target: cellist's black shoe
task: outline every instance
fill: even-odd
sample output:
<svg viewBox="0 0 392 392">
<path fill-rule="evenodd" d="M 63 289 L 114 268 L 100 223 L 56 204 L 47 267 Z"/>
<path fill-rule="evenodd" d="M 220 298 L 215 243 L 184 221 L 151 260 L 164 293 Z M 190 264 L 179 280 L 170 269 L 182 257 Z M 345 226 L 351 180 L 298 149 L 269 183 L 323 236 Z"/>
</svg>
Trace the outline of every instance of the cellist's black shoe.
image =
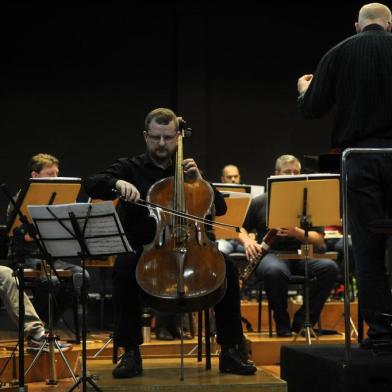
<svg viewBox="0 0 392 392">
<path fill-rule="evenodd" d="M 121 358 L 120 363 L 113 369 L 112 374 L 114 378 L 131 378 L 141 374 L 142 372 L 142 361 L 140 353 L 139 347 L 135 346 L 136 347 L 130 349 L 123 354 Z"/>
<path fill-rule="evenodd" d="M 251 375 L 255 373 L 257 369 L 252 362 L 248 360 L 244 357 L 243 353 L 240 352 L 236 346 L 223 346 L 219 358 L 219 369 L 221 373 L 228 373 L 242 375 Z"/>
<path fill-rule="evenodd" d="M 251 365 L 255 365 L 254 361 L 253 361 L 249 358 L 250 352 L 250 341 L 244 338 L 243 342 L 242 343 L 237 345 L 237 349 L 244 362 Z"/>
</svg>

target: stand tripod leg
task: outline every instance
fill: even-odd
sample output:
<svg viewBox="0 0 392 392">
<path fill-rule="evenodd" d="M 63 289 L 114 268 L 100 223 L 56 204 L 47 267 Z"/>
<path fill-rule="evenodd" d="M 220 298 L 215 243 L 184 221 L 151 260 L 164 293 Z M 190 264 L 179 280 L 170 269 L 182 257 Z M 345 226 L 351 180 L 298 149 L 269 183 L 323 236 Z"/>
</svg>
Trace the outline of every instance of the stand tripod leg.
<svg viewBox="0 0 392 392">
<path fill-rule="evenodd" d="M 26 376 L 30 370 L 31 370 L 38 359 L 46 344 L 46 340 L 39 349 L 33 360 L 28 368 L 24 374 Z"/>
<path fill-rule="evenodd" d="M 93 388 L 94 389 L 99 392 L 103 392 L 93 380 L 89 377 L 83 378 L 83 377 L 81 378 L 74 384 L 69 391 L 70 392 L 71 392 L 76 388 L 80 386 L 78 385 L 83 383 L 83 391 L 86 391 L 86 384 L 89 383 Z"/>
<path fill-rule="evenodd" d="M 63 351 L 55 338 L 53 338 L 53 343 L 51 344 L 55 345 L 63 360 L 70 373 L 71 377 L 73 378 L 75 382 L 77 381 L 76 377 L 68 361 L 63 352 Z M 46 339 L 45 341 L 41 346 L 38 351 L 30 365 L 26 371 L 24 375 L 26 376 L 28 373 L 33 367 L 39 358 L 39 357 L 43 351 L 47 343 Z M 49 382 L 52 386 L 54 384 L 56 380 L 55 381 L 56 376 L 50 375 Z"/>
<path fill-rule="evenodd" d="M 317 343 L 319 341 L 319 337 L 318 336 L 315 332 L 311 325 L 308 325 L 304 324 L 303 326 L 298 333 L 297 335 L 296 333 L 293 339 L 293 342 L 295 342 L 299 336 L 300 336 L 304 333 L 307 344 L 312 344 L 311 339 L 312 337 L 316 339 Z"/>
<path fill-rule="evenodd" d="M 350 315 L 349 322 L 351 327 L 350 332 L 350 337 L 353 338 L 355 337 L 358 338 L 358 331 L 353 320 L 351 316 Z M 345 316 L 345 313 L 343 312 L 333 326 L 332 329 L 336 329 L 337 326 Z"/>
<path fill-rule="evenodd" d="M 64 354 L 57 341 L 58 340 L 54 340 L 54 343 L 60 354 L 64 362 L 70 373 L 72 378 L 73 378 L 74 382 L 78 381 L 77 380 L 75 375 L 67 360 L 67 359 Z"/>
<path fill-rule="evenodd" d="M 97 358 L 102 351 L 113 341 L 113 337 L 112 334 L 109 338 L 104 344 L 93 356 L 93 358 Z"/>
<path fill-rule="evenodd" d="M 358 338 L 359 334 L 358 335 L 358 331 L 350 315 L 350 324 L 352 329 L 350 335 L 351 338 L 354 337 Z"/>
</svg>

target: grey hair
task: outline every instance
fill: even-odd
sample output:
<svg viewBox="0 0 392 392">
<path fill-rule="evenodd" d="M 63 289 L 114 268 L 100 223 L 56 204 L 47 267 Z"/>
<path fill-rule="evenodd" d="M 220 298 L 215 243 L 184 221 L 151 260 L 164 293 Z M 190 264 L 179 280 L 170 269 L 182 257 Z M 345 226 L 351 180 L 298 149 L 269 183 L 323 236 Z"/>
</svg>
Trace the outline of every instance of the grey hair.
<svg viewBox="0 0 392 392">
<path fill-rule="evenodd" d="M 284 164 L 289 163 L 296 163 L 299 165 L 299 169 L 301 169 L 301 164 L 298 158 L 292 155 L 286 154 L 284 155 L 282 155 L 276 159 L 275 166 L 275 171 L 278 172 L 279 172 Z"/>
</svg>

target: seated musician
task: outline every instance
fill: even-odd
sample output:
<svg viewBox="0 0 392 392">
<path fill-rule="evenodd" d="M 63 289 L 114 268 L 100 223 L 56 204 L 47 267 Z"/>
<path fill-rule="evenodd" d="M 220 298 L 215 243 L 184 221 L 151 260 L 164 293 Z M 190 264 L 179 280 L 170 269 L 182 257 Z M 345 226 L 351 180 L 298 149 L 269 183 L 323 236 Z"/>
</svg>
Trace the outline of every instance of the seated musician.
<svg viewBox="0 0 392 392">
<path fill-rule="evenodd" d="M 135 268 L 143 250 L 143 245 L 151 242 L 155 234 L 155 225 L 146 207 L 131 203 L 145 198 L 150 187 L 159 180 L 173 176 L 175 168 L 175 155 L 177 148 L 179 120 L 170 109 L 160 108 L 150 112 L 145 119 L 145 129 L 143 133 L 146 145 L 146 153 L 137 156 L 119 159 L 104 171 L 86 179 L 85 188 L 89 197 L 109 200 L 115 197 L 114 188 L 122 194 L 119 209 L 119 214 L 131 245 L 136 253 L 117 256 L 113 273 L 113 299 L 115 311 L 115 338 L 119 346 L 124 347 L 125 352 L 117 366 L 113 371 L 113 378 L 130 378 L 142 373 L 142 362 L 139 347 L 143 342 L 141 327 L 141 308 L 139 298 L 140 290 L 135 277 Z M 237 270 L 226 260 L 227 291 L 223 298 L 215 307 L 217 339 L 221 347 L 219 366 L 221 372 L 240 374 L 253 374 L 257 369 L 244 353 L 243 346 L 244 339 L 241 322 L 239 289 Z M 196 179 L 201 177 L 198 167 L 193 159 L 183 159 L 183 170 L 186 177 Z M 215 207 L 218 214 L 225 213 L 225 202 L 219 192 L 215 191 Z"/>
<path fill-rule="evenodd" d="M 269 303 L 273 311 L 274 319 L 276 324 L 277 336 L 282 337 L 292 336 L 292 332 L 298 333 L 303 325 L 305 313 L 304 306 L 301 306 L 295 314 L 291 325 L 287 309 L 288 291 L 288 282 L 291 275 L 304 275 L 304 260 L 282 260 L 273 253 L 279 251 L 297 251 L 304 241 L 304 230 L 298 227 L 279 228 L 275 242 L 271 246 L 270 251 L 262 260 L 256 269 L 255 274 L 258 279 L 263 280 Z M 309 293 L 310 321 L 313 326 L 318 319 L 324 304 L 334 286 L 338 270 L 336 263 L 329 259 L 311 259 L 309 263 L 309 278 L 315 277 L 317 279 L 311 282 Z M 267 231 L 266 222 L 266 193 L 253 199 L 249 209 L 239 237 L 245 247 L 246 257 L 250 260 L 258 257 L 261 250 L 261 242 Z M 298 159 L 291 155 L 282 155 L 276 160 L 275 169 L 275 175 L 298 175 L 301 171 L 301 165 Z M 308 243 L 313 244 L 316 250 L 324 247 L 324 233 L 322 228 L 313 227 L 308 233 Z M 250 238 L 248 233 L 256 229 L 257 236 L 256 240 Z"/>
<path fill-rule="evenodd" d="M 222 253 L 227 254 L 233 253 L 235 252 L 244 253 L 244 248 L 241 242 L 234 238 L 229 239 L 217 239 L 218 248 Z M 238 166 L 231 164 L 223 166 L 221 178 L 221 182 L 224 183 L 240 184 L 241 178 Z"/>
<path fill-rule="evenodd" d="M 55 296 L 53 316 L 53 320 L 54 326 L 64 312 L 72 303 L 72 296 L 80 294 L 82 282 L 82 267 L 76 264 L 80 263 L 76 259 L 75 264 L 68 261 L 57 259 L 52 263 L 55 269 L 72 271 L 72 282 L 67 282 L 66 280 L 62 280 L 61 284 L 54 275 L 52 279 L 55 291 Z M 59 177 L 59 160 L 55 157 L 48 154 L 41 153 L 32 157 L 29 163 L 28 172 L 30 178 Z M 39 278 L 40 282 L 35 291 L 33 301 L 35 308 L 42 319 L 48 323 L 48 286 L 46 277 Z M 25 261 L 25 268 L 38 269 L 42 261 L 39 257 L 39 251 L 35 242 L 27 235 L 25 237 L 24 249 L 28 256 Z M 7 212 L 7 219 L 9 219 L 13 208 L 10 203 Z M 89 280 L 89 275 L 86 270 L 86 279 Z M 19 192 L 15 197 L 16 199 Z"/>
<path fill-rule="evenodd" d="M 15 324 L 18 325 L 19 315 L 19 293 L 17 280 L 12 269 L 4 265 L 0 265 L 0 299 L 10 317 Z M 24 333 L 28 341 L 28 351 L 37 351 L 45 343 L 44 351 L 48 351 L 48 344 L 45 340 L 45 329 L 43 323 L 37 314 L 30 300 L 26 294 L 24 294 L 24 303 L 25 311 L 24 318 Z M 71 345 L 67 343 L 59 343 L 59 346 L 63 351 L 69 349 Z"/>
</svg>

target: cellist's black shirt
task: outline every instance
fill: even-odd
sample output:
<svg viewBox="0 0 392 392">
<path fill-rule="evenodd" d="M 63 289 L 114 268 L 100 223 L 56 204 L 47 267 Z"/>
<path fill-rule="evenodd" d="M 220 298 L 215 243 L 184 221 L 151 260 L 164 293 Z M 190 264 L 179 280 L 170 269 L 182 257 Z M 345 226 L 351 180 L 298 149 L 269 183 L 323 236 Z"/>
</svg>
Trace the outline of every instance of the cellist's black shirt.
<svg viewBox="0 0 392 392">
<path fill-rule="evenodd" d="M 320 118 L 335 106 L 336 110 L 331 139 L 331 146 L 340 148 L 362 146 L 369 147 L 378 147 L 377 140 L 392 139 L 392 34 L 385 31 L 379 24 L 372 24 L 365 27 L 362 32 L 346 39 L 327 52 L 321 60 L 315 72 L 314 77 L 306 93 L 297 100 L 300 110 L 304 118 Z"/>
<path fill-rule="evenodd" d="M 161 179 L 173 176 L 175 168 L 174 164 L 165 169 L 156 166 L 147 153 L 129 158 L 120 158 L 105 170 L 97 174 L 87 178 L 84 182 L 84 186 L 87 193 L 91 198 L 96 198 L 104 200 L 113 200 L 116 196 L 113 190 L 117 181 L 122 180 L 126 181 L 134 185 L 140 193 L 141 199 L 145 200 L 148 191 L 153 184 Z M 155 220 L 149 216 L 149 212 L 147 208 L 123 201 L 120 201 L 118 212 L 128 238 L 132 246 L 139 246 L 151 242 L 155 233 Z M 223 215 L 226 211 L 226 204 L 223 197 L 218 191 L 214 189 L 216 215 Z"/>
</svg>

